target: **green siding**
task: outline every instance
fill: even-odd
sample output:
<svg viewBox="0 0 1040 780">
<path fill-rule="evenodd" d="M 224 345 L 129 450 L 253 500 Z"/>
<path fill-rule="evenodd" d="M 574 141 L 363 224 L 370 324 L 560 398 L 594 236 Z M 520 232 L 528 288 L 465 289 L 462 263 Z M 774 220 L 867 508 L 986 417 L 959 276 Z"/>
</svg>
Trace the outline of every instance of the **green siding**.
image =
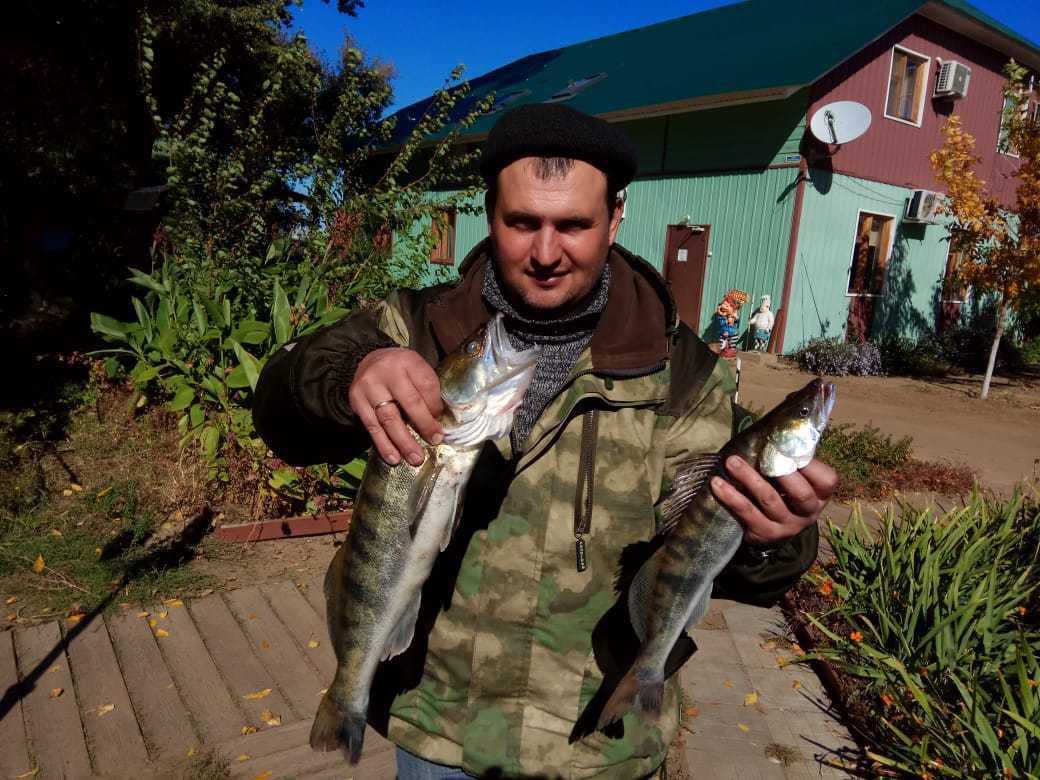
<svg viewBox="0 0 1040 780">
<path fill-rule="evenodd" d="M 876 301 L 871 335 L 884 333 L 917 336 L 934 330 L 936 306 L 948 251 L 947 233 L 944 226 L 906 223 L 900 219 L 912 190 L 813 169 L 811 182 L 806 184 L 792 291 L 792 304 L 784 340 L 785 351 L 792 351 L 809 339 L 820 336 L 844 336 L 850 298 L 846 295 L 858 214 L 862 211 L 896 216 L 897 222 L 883 295 Z"/>
</svg>

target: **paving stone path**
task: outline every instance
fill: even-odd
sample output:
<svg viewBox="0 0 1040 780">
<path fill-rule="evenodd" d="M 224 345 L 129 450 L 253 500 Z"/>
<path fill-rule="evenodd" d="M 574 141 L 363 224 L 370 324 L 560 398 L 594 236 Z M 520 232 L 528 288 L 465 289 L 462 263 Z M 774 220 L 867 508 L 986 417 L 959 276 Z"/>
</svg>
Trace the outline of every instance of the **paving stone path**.
<svg viewBox="0 0 1040 780">
<path fill-rule="evenodd" d="M 236 778 L 344 778 L 391 780 L 395 777 L 393 747 L 369 729 L 361 764 L 349 768 L 338 753 L 317 754 L 306 744 L 312 718 L 336 665 L 325 627 L 323 594 L 318 583 L 279 582 L 100 616 L 89 616 L 76 625 L 54 622 L 0 633 L 0 778 L 159 778 L 207 749 L 227 759 Z M 781 614 L 728 602 L 715 602 L 707 620 L 691 632 L 701 650 L 682 672 L 687 697 L 687 756 L 695 778 L 828 778 L 846 775 L 819 762 L 853 747 L 849 737 L 831 717 L 820 685 L 808 667 L 777 666 L 783 629 Z"/>
</svg>

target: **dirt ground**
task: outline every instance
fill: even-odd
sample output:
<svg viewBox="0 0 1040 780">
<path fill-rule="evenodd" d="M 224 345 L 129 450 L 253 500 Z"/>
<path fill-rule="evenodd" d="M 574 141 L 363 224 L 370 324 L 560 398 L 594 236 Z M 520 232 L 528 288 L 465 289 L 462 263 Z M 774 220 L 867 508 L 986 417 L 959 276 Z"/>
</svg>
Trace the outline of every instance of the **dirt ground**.
<svg viewBox="0 0 1040 780">
<path fill-rule="evenodd" d="M 981 376 L 969 376 L 932 379 L 913 379 L 902 377 L 850 377 L 828 378 L 837 385 L 837 399 L 832 418 L 835 423 L 870 424 L 893 437 L 912 436 L 914 456 L 920 460 L 961 462 L 975 469 L 983 485 L 1001 494 L 1009 493 L 1017 482 L 1040 479 L 1040 379 L 995 377 L 987 401 L 980 400 Z M 809 375 L 769 355 L 742 355 L 740 402 L 758 409 L 768 409 L 809 380 Z"/>
</svg>

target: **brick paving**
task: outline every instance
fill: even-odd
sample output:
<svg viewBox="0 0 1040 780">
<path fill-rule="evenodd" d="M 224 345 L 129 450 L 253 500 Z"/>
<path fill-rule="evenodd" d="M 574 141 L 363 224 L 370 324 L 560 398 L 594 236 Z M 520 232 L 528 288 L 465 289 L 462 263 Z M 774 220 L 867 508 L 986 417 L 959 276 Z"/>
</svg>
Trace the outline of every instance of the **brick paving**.
<svg viewBox="0 0 1040 780">
<path fill-rule="evenodd" d="M 346 778 L 392 780 L 395 776 L 393 747 L 369 729 L 361 764 L 349 768 L 338 753 L 316 754 L 306 744 L 312 718 L 336 663 L 325 632 L 323 597 L 318 583 L 279 582 L 85 619 L 80 624 L 50 623 L 0 633 L 0 776 L 51 778 L 159 778 L 207 749 L 228 759 L 234 778 Z M 827 764 L 847 758 L 856 747 L 834 717 L 823 689 L 810 668 L 782 662 L 793 655 L 781 613 L 715 600 L 705 621 L 691 632 L 700 649 L 681 671 L 688 715 L 684 724 L 688 763 L 696 780 L 839 778 L 847 775 Z"/>
</svg>

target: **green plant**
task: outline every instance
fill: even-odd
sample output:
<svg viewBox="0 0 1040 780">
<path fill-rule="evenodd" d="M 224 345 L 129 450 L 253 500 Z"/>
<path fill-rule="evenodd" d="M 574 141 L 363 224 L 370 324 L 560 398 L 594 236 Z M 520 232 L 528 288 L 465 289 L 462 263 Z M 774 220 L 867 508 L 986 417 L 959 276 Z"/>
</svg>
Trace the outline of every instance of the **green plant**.
<svg viewBox="0 0 1040 780">
<path fill-rule="evenodd" d="M 949 372 L 950 365 L 940 345 L 934 338 L 927 336 L 915 339 L 898 335 L 883 335 L 874 341 L 880 353 L 884 374 L 920 377 L 932 377 L 943 376 Z"/>
<path fill-rule="evenodd" d="M 837 376 L 856 375 L 872 376 L 883 374 L 881 356 L 876 346 L 870 342 L 844 341 L 838 338 L 819 338 L 811 340 L 791 355 L 803 370 L 816 374 Z"/>
<path fill-rule="evenodd" d="M 812 656 L 826 659 L 857 683 L 852 703 L 859 716 L 855 721 L 870 743 L 870 757 L 881 766 L 922 777 L 1034 777 L 1040 774 L 1040 668 L 1037 658 L 1040 642 L 1035 611 L 1040 580 L 1040 506 L 1018 494 L 1005 502 L 974 493 L 963 507 L 939 514 L 903 506 L 884 515 L 876 532 L 868 527 L 857 512 L 846 528 L 830 527 L 828 537 L 836 559 L 818 586 L 834 605 L 808 617 L 826 641 Z"/>
</svg>

